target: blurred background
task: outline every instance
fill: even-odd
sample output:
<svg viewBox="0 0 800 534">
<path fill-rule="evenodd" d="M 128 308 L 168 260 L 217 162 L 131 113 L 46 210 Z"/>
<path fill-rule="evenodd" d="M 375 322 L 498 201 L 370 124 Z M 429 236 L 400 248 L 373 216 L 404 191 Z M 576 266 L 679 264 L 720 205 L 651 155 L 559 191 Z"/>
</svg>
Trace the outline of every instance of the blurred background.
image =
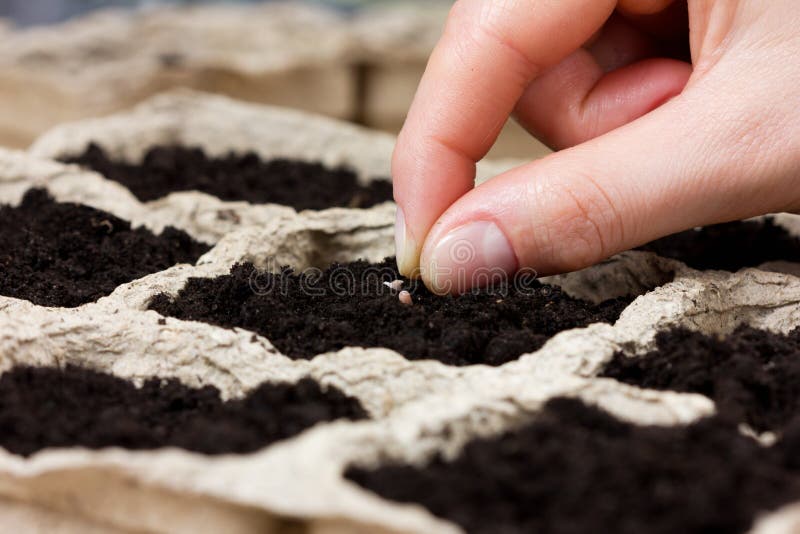
<svg viewBox="0 0 800 534">
<path fill-rule="evenodd" d="M 239 100 L 297 108 L 395 133 L 400 129 L 431 50 L 439 38 L 451 0 L 292 0 L 288 1 L 106 0 L 0 0 L 0 145 L 24 149 L 46 130 L 62 122 L 109 114 L 134 106 L 158 93 L 182 87 L 226 95 Z M 508 123 L 489 157 L 538 157 L 548 151 L 513 122 Z"/>
<path fill-rule="evenodd" d="M 232 3 L 256 3 L 260 0 L 218 0 L 214 2 L 207 0 L 0 0 L 0 16 L 9 18 L 19 25 L 47 24 L 62 21 L 74 16 L 83 14 L 95 9 L 113 7 L 135 8 L 171 4 Z M 365 5 L 392 2 L 398 2 L 402 0 L 314 0 L 318 3 L 327 5 L 342 10 L 352 10 L 357 9 Z M 434 2 L 441 0 L 430 0 Z"/>
</svg>

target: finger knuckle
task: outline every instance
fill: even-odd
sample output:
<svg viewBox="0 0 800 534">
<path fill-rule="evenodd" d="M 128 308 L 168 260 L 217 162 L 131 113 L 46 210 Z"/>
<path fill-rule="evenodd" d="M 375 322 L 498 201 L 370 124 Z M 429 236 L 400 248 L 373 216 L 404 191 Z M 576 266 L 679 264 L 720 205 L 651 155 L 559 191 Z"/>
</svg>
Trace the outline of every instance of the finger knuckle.
<svg viewBox="0 0 800 534">
<path fill-rule="evenodd" d="M 541 66 L 534 62 L 531 54 L 510 29 L 509 25 L 515 21 L 515 15 L 521 11 L 520 7 L 514 2 L 509 2 L 501 0 L 478 1 L 470 0 L 458 0 L 450 10 L 446 28 L 456 37 L 457 42 L 465 43 L 472 51 L 476 47 L 484 49 L 489 48 L 500 48 L 506 56 L 513 58 L 520 72 L 537 72 L 542 70 Z"/>
<path fill-rule="evenodd" d="M 554 271 L 571 271 L 586 267 L 615 252 L 615 244 L 624 241 L 623 220 L 620 211 L 610 195 L 593 178 L 582 175 L 574 175 L 568 179 L 554 180 L 537 188 L 531 200 L 534 206 L 534 212 L 539 214 L 535 230 L 537 254 L 543 255 Z"/>
</svg>

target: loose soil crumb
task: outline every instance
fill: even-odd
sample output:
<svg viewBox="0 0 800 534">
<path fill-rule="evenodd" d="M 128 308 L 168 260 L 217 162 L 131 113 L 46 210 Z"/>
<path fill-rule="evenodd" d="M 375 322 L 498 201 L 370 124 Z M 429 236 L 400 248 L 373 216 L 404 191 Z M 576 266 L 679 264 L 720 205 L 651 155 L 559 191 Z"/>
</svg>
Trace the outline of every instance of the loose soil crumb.
<svg viewBox="0 0 800 534">
<path fill-rule="evenodd" d="M 771 217 L 758 221 L 742 221 L 720 224 L 686 231 L 671 235 L 642 246 L 640 250 L 653 252 L 661 256 L 679 260 L 696 269 L 714 269 L 734 272 L 746 267 L 754 267 L 766 262 L 780 260 L 800 263 L 800 238 L 793 236 L 784 228 L 776 224 Z"/>
<path fill-rule="evenodd" d="M 28 300 L 39 305 L 61 307 L 75 307 L 98 299 L 109 294 L 120 285 L 181 263 L 193 263 L 211 247 L 198 242 L 182 231 L 168 226 L 158 237 L 145 228 L 132 229 L 130 223 L 103 211 L 75 203 L 57 203 L 43 189 L 32 189 L 26 193 L 19 207 L 0 205 L 0 294 Z"/>
<path fill-rule="evenodd" d="M 392 183 L 385 179 L 377 179 L 364 186 L 360 184 L 354 171 L 344 167 L 328 168 L 318 163 L 284 159 L 264 161 L 254 153 L 238 154 L 230 153 L 225 156 L 214 158 L 207 156 L 202 149 L 176 146 L 155 146 L 147 152 L 141 164 L 134 164 L 113 160 L 97 144 L 91 144 L 82 155 L 63 159 L 68 163 L 77 163 L 125 186 L 141 201 L 156 200 L 174 192 L 197 190 L 227 201 L 247 201 L 255 204 L 274 203 L 293 207 L 298 210 L 308 209 L 319 210 L 334 207 L 366 208 L 392 200 Z"/>
<path fill-rule="evenodd" d="M 295 384 L 265 383 L 253 390 L 244 398 L 223 402 L 217 389 L 211 386 L 195 389 L 183 385 L 177 380 L 148 379 L 140 389 L 120 378 L 68 365 L 65 369 L 17 367 L 0 375 L 0 445 L 11 452 L 27 456 L 46 448 L 80 446 L 95 449 L 115 446 L 131 449 L 151 449 L 172 446 L 207 454 L 244 453 L 255 451 L 277 441 L 289 438 L 318 423 L 342 418 L 352 420 L 364 419 L 368 416 L 359 402 L 333 387 L 323 389 L 313 380 L 305 379 Z"/>
<path fill-rule="evenodd" d="M 657 349 L 642 356 L 630 357 L 618 352 L 603 371 L 603 376 L 614 378 L 623 382 L 646 388 L 703 394 L 714 401 L 721 416 L 733 422 L 745 422 L 757 431 L 780 431 L 794 420 L 800 423 L 800 329 L 784 335 L 742 326 L 729 336 L 719 338 L 683 329 L 677 329 L 659 333 L 656 338 Z"/>
<path fill-rule="evenodd" d="M 761 447 L 757 442 L 738 433 L 735 426 L 713 417 L 688 426 L 666 427 L 646 427 L 629 424 L 573 399 L 557 399 L 550 401 L 533 423 L 498 437 L 471 441 L 453 462 L 436 456 L 427 466 L 386 465 L 374 471 L 350 467 L 345 476 L 385 498 L 400 502 L 421 504 L 437 516 L 453 521 L 471 533 L 501 533 L 584 534 L 590 532 L 612 532 L 622 534 L 747 533 L 757 515 L 800 498 L 800 480 L 790 461 L 793 451 Z"/>
<path fill-rule="evenodd" d="M 499 365 L 539 348 L 552 336 L 561 331 L 594 323 L 615 321 L 630 299 L 610 300 L 597 305 L 568 296 L 558 288 L 533 281 L 524 288 L 507 283 L 458 297 L 440 297 L 429 292 L 421 283 L 400 277 L 393 257 L 376 264 L 359 261 L 347 264 L 334 264 L 323 272 L 295 274 L 288 268 L 276 274 L 257 271 L 252 264 L 236 265 L 230 274 L 213 279 L 192 278 L 174 299 L 165 294 L 157 295 L 149 307 L 165 315 L 187 320 L 201 321 L 221 326 L 245 328 L 267 337 L 281 352 L 293 358 L 305 358 L 351 346 L 391 348 L 410 359 L 434 359 L 450 365 L 486 364 Z M 413 300 L 413 305 L 402 304 L 396 291 L 383 284 L 400 279 Z"/>
</svg>

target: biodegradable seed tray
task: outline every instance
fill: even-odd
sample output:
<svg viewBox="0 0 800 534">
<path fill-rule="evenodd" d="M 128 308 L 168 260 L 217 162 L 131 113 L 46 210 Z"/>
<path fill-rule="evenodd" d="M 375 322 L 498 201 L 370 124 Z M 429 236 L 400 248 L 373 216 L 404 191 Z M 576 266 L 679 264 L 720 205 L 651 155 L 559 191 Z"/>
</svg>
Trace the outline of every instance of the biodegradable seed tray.
<svg viewBox="0 0 800 534">
<path fill-rule="evenodd" d="M 52 161 L 98 143 L 111 153 L 135 162 L 152 144 L 193 144 L 214 155 L 234 150 L 351 166 L 363 180 L 388 175 L 392 137 L 300 113 L 235 103 L 223 98 L 181 92 L 162 96 L 126 114 L 59 127 L 37 142 L 30 154 L 0 151 L 0 203 L 17 205 L 30 187 L 44 187 L 59 201 L 82 202 L 157 232 L 171 224 L 213 247 L 193 264 L 180 264 L 120 285 L 109 295 L 73 308 L 42 307 L 25 300 L 0 295 L 0 373 L 21 366 L 62 368 L 73 364 L 141 385 L 151 378 L 174 379 L 191 388 L 216 387 L 223 400 L 242 399 L 264 382 L 293 385 L 308 377 L 322 388 L 335 388 L 360 403 L 369 419 L 327 421 L 251 453 L 210 456 L 179 449 L 130 450 L 120 446 L 95 450 L 75 447 L 49 448 L 25 458 L 0 449 L 0 524 L 24 525 L 27 531 L 44 532 L 56 523 L 63 532 L 176 532 L 457 533 L 461 528 L 418 505 L 389 501 L 344 477 L 349 468 L 373 469 L 396 462 L 421 467 L 437 455 L 454 460 L 469 442 L 515 429 L 535 421 L 550 398 L 575 397 L 622 420 L 642 425 L 685 426 L 715 413 L 714 401 L 704 395 L 642 388 L 598 376 L 617 353 L 640 359 L 655 347 L 657 334 L 678 326 L 710 334 L 728 334 L 741 324 L 785 334 L 800 325 L 800 277 L 753 267 L 735 273 L 693 270 L 680 262 L 639 251 L 626 252 L 589 269 L 546 279 L 569 295 L 596 303 L 615 297 L 635 297 L 614 324 L 598 323 L 557 333 L 538 350 L 496 368 L 483 365 L 449 366 L 433 360 L 410 360 L 390 349 L 347 347 L 306 359 L 292 359 L 281 353 L 268 338 L 250 331 L 164 317 L 148 308 L 155 295 L 177 295 L 189 279 L 225 276 L 236 263 L 251 262 L 261 269 L 324 267 L 334 261 L 379 260 L 393 253 L 394 207 L 390 202 L 367 210 L 337 209 L 298 212 L 282 206 L 224 202 L 199 192 L 177 193 L 143 204 L 122 186 L 95 173 Z M 800 505 L 789 505 L 754 518 L 754 533 L 787 534 L 800 523 Z M 784 214 L 777 219 L 785 228 L 795 228 L 797 218 Z M 486 163 L 481 170 L 483 177 L 499 171 L 502 164 Z"/>
</svg>

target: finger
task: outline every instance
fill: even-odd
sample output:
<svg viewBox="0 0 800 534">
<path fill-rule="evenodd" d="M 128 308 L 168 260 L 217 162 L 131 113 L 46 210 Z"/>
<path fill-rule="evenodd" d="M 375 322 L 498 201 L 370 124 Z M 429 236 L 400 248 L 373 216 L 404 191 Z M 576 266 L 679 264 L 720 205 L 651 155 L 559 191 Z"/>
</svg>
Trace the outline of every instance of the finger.
<svg viewBox="0 0 800 534">
<path fill-rule="evenodd" d="M 685 94 L 639 120 L 591 141 L 511 171 L 489 181 L 464 196 L 444 213 L 428 236 L 422 254 L 422 276 L 427 286 L 439 293 L 462 292 L 475 283 L 487 282 L 487 274 L 510 273 L 521 267 L 531 267 L 543 275 L 580 269 L 615 253 L 683 229 L 712 222 L 721 222 L 786 208 L 786 185 L 774 178 L 782 175 L 764 164 L 781 159 L 764 157 L 764 147 L 753 139 L 784 139 L 786 132 L 770 131 L 771 123 L 751 118 L 765 116 L 745 97 L 737 101 L 718 102 L 718 91 L 707 91 L 701 99 L 696 96 L 703 90 L 694 90 L 690 98 Z M 745 144 L 741 140 L 744 134 L 750 140 Z M 710 120 L 724 115 L 725 121 Z"/>
<path fill-rule="evenodd" d="M 603 72 L 610 72 L 614 70 L 631 64 L 639 60 L 652 57 L 656 54 L 657 47 L 651 38 L 615 12 L 607 22 L 597 37 L 589 44 L 585 44 L 583 48 L 589 51 Z"/>
<path fill-rule="evenodd" d="M 585 50 L 578 50 L 532 83 L 521 98 L 515 109 L 515 117 L 528 131 L 554 149 L 561 149 L 581 143 L 624 125 L 650 112 L 682 91 L 693 71 L 688 63 L 667 59 L 648 59 L 605 73 L 592 54 Z"/>
<path fill-rule="evenodd" d="M 639 60 L 652 57 L 658 48 L 650 37 L 615 13 L 608 21 L 598 36 L 586 50 L 580 49 L 533 81 L 516 106 L 515 113 L 517 120 L 535 136 L 555 149 L 562 149 L 586 141 L 638 118 L 679 93 L 683 89 L 691 73 L 691 67 L 686 63 L 662 59 Z"/>
<path fill-rule="evenodd" d="M 545 68 L 558 62 L 576 49 L 599 29 L 612 12 L 616 2 L 612 0 L 561 0 L 557 2 L 485 0 L 459 0 L 453 8 L 443 36 L 432 55 L 403 129 L 399 136 L 393 160 L 394 195 L 398 204 L 397 247 L 398 266 L 403 274 L 411 274 L 417 266 L 422 243 L 432 224 L 448 206 L 473 187 L 475 163 L 486 154 L 529 82 Z"/>
</svg>

